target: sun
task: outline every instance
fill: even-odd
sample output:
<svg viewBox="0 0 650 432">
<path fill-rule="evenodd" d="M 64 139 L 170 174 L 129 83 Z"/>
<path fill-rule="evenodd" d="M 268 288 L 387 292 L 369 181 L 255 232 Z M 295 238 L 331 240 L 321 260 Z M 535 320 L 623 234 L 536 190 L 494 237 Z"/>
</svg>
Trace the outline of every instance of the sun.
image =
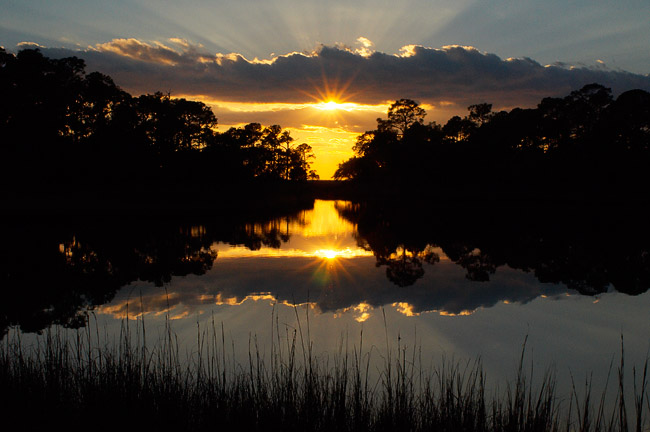
<svg viewBox="0 0 650 432">
<path fill-rule="evenodd" d="M 342 102 L 332 99 L 327 99 L 314 104 L 313 103 L 313 107 L 319 110 L 332 112 L 337 111 L 350 111 L 363 110 L 365 107 L 356 103 L 348 102 Z"/>
<path fill-rule="evenodd" d="M 325 110 L 334 110 L 339 109 L 340 104 L 337 102 L 333 100 L 328 100 L 330 101 L 323 102 L 319 104 L 318 103 L 318 108 Z"/>
<path fill-rule="evenodd" d="M 358 104 L 350 103 L 340 102 L 334 99 L 327 99 L 314 104 L 314 108 L 325 111 L 334 111 L 339 110 L 350 111 L 356 108 Z"/>
</svg>

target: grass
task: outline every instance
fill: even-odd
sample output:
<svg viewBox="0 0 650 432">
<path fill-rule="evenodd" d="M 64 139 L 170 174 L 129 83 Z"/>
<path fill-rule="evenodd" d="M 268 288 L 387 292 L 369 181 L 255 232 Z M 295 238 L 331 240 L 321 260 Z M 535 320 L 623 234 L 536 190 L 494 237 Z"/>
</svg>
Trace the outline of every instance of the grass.
<svg viewBox="0 0 650 432">
<path fill-rule="evenodd" d="M 573 391 L 567 401 L 558 397 L 555 375 L 550 371 L 544 374 L 540 384 L 532 385 L 533 370 L 524 371 L 525 342 L 516 376 L 503 390 L 488 394 L 485 375 L 480 360 L 457 362 L 442 360 L 437 367 L 425 368 L 419 348 L 406 349 L 398 337 L 397 347 L 391 347 L 387 336 L 385 355 L 374 354 L 381 365 L 378 375 L 371 370 L 372 350 L 364 350 L 362 336 L 358 347 L 349 348 L 342 339 L 337 353 L 330 357 L 317 357 L 309 332 L 309 321 L 294 328 L 280 327 L 276 318 L 270 360 L 264 359 L 255 336 L 249 339 L 248 362 L 236 363 L 233 343 L 227 343 L 223 326 L 212 321 L 208 329 L 197 326 L 196 349 L 182 356 L 178 341 L 168 321 L 163 335 L 150 342 L 143 320 L 135 326 L 127 319 L 122 322 L 120 335 L 112 337 L 101 333 L 97 323 L 73 332 L 51 329 L 40 336 L 36 344 L 27 346 L 18 331 L 5 336 L 0 353 L 0 404 L 5 422 L 18 421 L 23 431 L 63 426 L 67 430 L 97 429 L 114 430 L 118 429 L 252 431 L 582 431 L 644 431 L 650 407 L 647 385 L 648 359 L 640 370 L 633 368 L 633 401 L 626 400 L 624 352 L 621 344 L 621 360 L 614 375 L 618 382 L 614 389 L 615 404 L 606 404 L 607 385 L 595 402 L 590 378 L 586 380 L 584 392 L 573 381 Z"/>
</svg>

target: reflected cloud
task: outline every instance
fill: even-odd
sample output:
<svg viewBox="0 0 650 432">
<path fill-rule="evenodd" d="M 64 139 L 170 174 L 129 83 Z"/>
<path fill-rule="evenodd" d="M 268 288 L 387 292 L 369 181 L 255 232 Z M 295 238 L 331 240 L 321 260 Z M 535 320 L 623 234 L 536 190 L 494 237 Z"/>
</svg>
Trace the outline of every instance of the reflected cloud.
<svg viewBox="0 0 650 432">
<path fill-rule="evenodd" d="M 497 271 L 490 282 L 477 283 L 467 279 L 462 268 L 449 261 L 443 261 L 431 267 L 417 285 L 398 287 L 391 283 L 375 265 L 373 257 L 340 258 L 332 259 L 312 257 L 259 257 L 249 256 L 216 261 L 213 269 L 205 276 L 176 279 L 166 287 L 169 296 L 168 303 L 160 288 L 138 283 L 126 288 L 116 296 L 115 303 L 97 310 L 123 317 L 129 301 L 132 308 L 139 308 L 140 295 L 143 299 L 145 311 L 156 314 L 169 311 L 175 316 L 186 314 L 197 315 L 214 305 L 237 306 L 247 301 L 263 301 L 290 306 L 312 303 L 316 312 L 339 316 L 352 313 L 357 321 L 362 322 L 374 314 L 378 308 L 389 305 L 405 316 L 415 316 L 428 312 L 449 316 L 461 316 L 502 303 L 526 303 L 538 298 L 554 299 L 567 292 L 564 286 L 552 284 L 540 284 L 533 275 L 506 268 Z"/>
<path fill-rule="evenodd" d="M 396 308 L 397 311 L 406 316 L 410 317 L 414 316 L 418 316 L 421 314 L 418 312 L 414 312 L 414 306 L 409 304 L 405 302 L 397 302 L 392 304 L 392 306 Z"/>
<path fill-rule="evenodd" d="M 214 304 L 238 305 L 247 299 L 263 298 L 280 305 L 312 304 L 316 311 L 335 315 L 352 314 L 357 321 L 367 320 L 380 308 L 389 305 L 404 316 L 417 316 L 423 313 L 435 313 L 446 316 L 465 316 L 499 304 L 522 304 L 537 299 L 558 300 L 570 295 L 573 286 L 588 294 L 595 289 L 604 292 L 599 286 L 589 287 L 590 274 L 577 272 L 574 267 L 561 261 L 567 239 L 565 234 L 560 235 L 557 248 L 552 244 L 554 232 L 540 232 L 549 256 L 502 255 L 514 247 L 529 250 L 532 246 L 520 245 L 519 233 L 509 234 L 506 229 L 480 228 L 468 239 L 463 240 L 419 223 L 404 221 L 401 217 L 413 217 L 412 213 L 398 211 L 393 221 L 387 212 L 346 202 L 316 201 L 314 207 L 286 224 L 287 241 L 278 248 L 265 247 L 254 250 L 222 244 L 212 245 L 219 257 L 211 271 L 199 278 L 175 280 L 168 288 L 185 298 L 184 307 L 196 311 L 206 306 L 199 299 L 212 298 Z M 446 227 L 467 228 L 462 219 L 450 214 Z M 615 263 L 610 260 L 611 274 L 615 274 Z M 533 232 L 529 231 L 530 241 L 536 242 Z M 437 237 L 440 245 L 427 242 Z M 571 240 L 571 248 L 580 247 Z M 531 271 L 533 265 L 539 266 L 539 270 Z M 547 219 L 540 215 L 544 227 Z"/>
<path fill-rule="evenodd" d="M 260 222 L 241 223 L 201 220 L 180 224 L 167 222 L 79 227 L 72 231 L 30 227 L 16 233 L 10 244 L 20 247 L 2 261 L 7 295 L 3 300 L 4 329 L 14 324 L 35 332 L 54 322 L 79 327 L 90 309 L 115 317 L 167 314 L 172 319 L 199 315 L 215 307 L 237 307 L 247 302 L 265 302 L 289 306 L 308 305 L 316 312 L 339 316 L 346 314 L 361 322 L 377 314 L 378 309 L 388 305 L 406 318 L 430 312 L 449 316 L 469 315 L 499 304 L 523 304 L 537 299 L 560 300 L 572 294 L 591 295 L 605 294 L 613 288 L 630 295 L 646 292 L 650 282 L 646 235 L 633 228 L 641 223 L 625 213 L 599 214 L 608 221 L 606 233 L 593 215 L 576 214 L 574 221 L 567 215 L 550 227 L 547 214 L 529 214 L 524 236 L 508 218 L 519 217 L 508 209 L 480 220 L 475 212 L 462 207 L 456 211 L 413 212 L 401 207 L 380 208 L 341 201 L 315 201 L 312 207 L 281 217 L 262 217 Z M 40 258 L 42 273 L 34 274 L 28 256 Z M 628 224 L 610 225 L 620 218 Z M 54 280 L 59 290 L 48 289 Z"/>
</svg>

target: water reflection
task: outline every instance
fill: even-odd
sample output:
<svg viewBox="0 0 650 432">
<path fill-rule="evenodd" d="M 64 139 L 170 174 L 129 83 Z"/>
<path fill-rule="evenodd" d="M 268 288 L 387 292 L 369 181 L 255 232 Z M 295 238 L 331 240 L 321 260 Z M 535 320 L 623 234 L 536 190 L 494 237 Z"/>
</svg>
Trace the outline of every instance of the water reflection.
<svg viewBox="0 0 650 432">
<path fill-rule="evenodd" d="M 558 298 L 571 293 L 598 295 L 614 289 L 631 295 L 645 292 L 650 285 L 650 241 L 642 214 L 638 211 L 548 207 L 503 207 L 467 206 L 409 209 L 381 205 L 316 200 L 311 208 L 296 209 L 283 215 L 243 215 L 205 220 L 162 220 L 100 221 L 81 224 L 65 221 L 42 223 L 18 223 L 5 230 L 5 241 L 13 247 L 2 252 L 3 297 L 0 329 L 16 325 L 27 331 L 37 331 L 53 324 L 81 326 L 89 309 L 118 317 L 143 313 L 169 313 L 173 319 L 199 313 L 215 305 L 237 305 L 249 301 L 312 305 L 315 310 L 334 314 L 353 313 L 358 321 L 368 320 L 374 309 L 388 304 L 407 317 L 433 311 L 449 315 L 461 315 L 502 303 L 526 303 L 538 297 Z"/>
<path fill-rule="evenodd" d="M 212 245 L 212 249 L 217 251 L 220 259 L 229 258 L 250 258 L 270 256 L 279 257 L 305 257 L 333 259 L 338 258 L 351 258 L 361 256 L 372 256 L 372 252 L 358 245 L 354 234 L 356 229 L 354 224 L 340 215 L 338 209 L 348 206 L 347 202 L 315 200 L 313 208 L 304 210 L 289 218 L 285 217 L 263 223 L 249 224 L 245 225 L 245 231 L 248 236 L 258 238 L 264 233 L 278 233 L 277 242 L 267 242 L 263 244 L 254 244 L 238 239 L 228 242 L 218 241 Z"/>
<path fill-rule="evenodd" d="M 217 241 L 235 245 L 244 245 L 251 250 L 279 246 L 289 236 L 281 227 L 301 218 L 301 210 L 296 209 L 279 218 L 274 215 L 231 215 L 227 218 L 206 221 L 135 218 L 127 220 L 100 219 L 92 220 L 19 220 L 6 225 L 3 234 L 6 245 L 12 245 L 2 249 L 0 263 L 0 281 L 3 292 L 3 300 L 0 304 L 0 328 L 4 334 L 8 327 L 18 325 L 25 331 L 39 331 L 55 323 L 75 328 L 84 324 L 88 310 L 110 302 L 120 289 L 135 282 L 146 282 L 156 287 L 168 287 L 172 279 L 189 275 L 202 275 L 211 270 L 219 252 L 211 246 Z"/>
<path fill-rule="evenodd" d="M 436 260 L 428 251 L 435 244 L 448 259 L 465 269 L 467 278 L 473 281 L 489 281 L 498 269 L 507 267 L 533 273 L 541 283 L 560 283 L 587 296 L 602 293 L 611 288 L 632 295 L 647 291 L 650 284 L 650 233 L 646 221 L 647 209 L 613 205 L 606 207 L 573 206 L 560 203 L 527 204 L 504 206 L 500 204 L 478 203 L 480 204 L 434 209 L 430 208 L 406 210 L 378 205 L 349 205 L 341 209 L 341 213 L 356 224 L 358 242 L 374 252 L 378 265 L 388 265 L 387 276 L 391 272 L 390 265 L 397 261 L 403 262 L 402 267 L 408 268 L 406 280 L 396 279 L 396 284 L 413 283 L 422 276 L 421 261 Z"/>
<path fill-rule="evenodd" d="M 576 223 L 577 214 L 566 214 L 551 225 L 543 212 L 531 213 L 523 227 L 518 227 L 507 216 L 510 209 L 478 220 L 474 209 L 461 209 L 461 213 L 415 212 L 342 202 L 316 201 L 313 209 L 302 213 L 300 218 L 284 225 L 288 238 L 278 248 L 264 247 L 256 249 L 216 242 L 213 246 L 219 257 L 212 271 L 204 277 L 176 281 L 175 317 L 196 313 L 213 304 L 241 304 L 249 299 L 288 304 L 312 304 L 317 311 L 335 314 L 352 312 L 358 321 L 365 321 L 376 308 L 389 304 L 407 317 L 433 311 L 446 315 L 464 315 L 501 303 L 526 303 L 538 297 L 560 298 L 570 293 L 596 295 L 613 288 L 628 287 L 631 294 L 643 292 L 648 288 L 647 238 L 638 230 L 635 237 L 621 237 L 621 230 L 603 229 L 598 218 Z M 622 284 L 614 277 L 626 272 L 633 284 Z M 603 281 L 593 274 L 612 278 Z M 621 262 L 626 263 L 626 270 L 620 270 Z M 602 215 L 613 223 L 610 215 Z"/>
</svg>

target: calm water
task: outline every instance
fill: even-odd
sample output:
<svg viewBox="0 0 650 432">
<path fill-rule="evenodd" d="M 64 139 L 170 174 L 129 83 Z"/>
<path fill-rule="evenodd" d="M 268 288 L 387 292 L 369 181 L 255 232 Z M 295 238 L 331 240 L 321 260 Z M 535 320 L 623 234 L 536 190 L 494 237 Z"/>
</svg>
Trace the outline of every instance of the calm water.
<svg viewBox="0 0 650 432">
<path fill-rule="evenodd" d="M 339 201 L 315 201 L 313 207 L 281 215 L 175 221 L 96 221 L 79 224 L 70 221 L 22 223 L 7 231 L 8 243 L 15 246 L 3 256 L 5 279 L 4 331 L 20 328 L 28 335 L 52 325 L 79 326 L 91 310 L 91 322 L 107 334 L 118 334 L 126 318 L 146 324 L 150 336 L 162 332 L 168 317 L 185 351 L 191 353 L 199 330 L 222 325 L 235 357 L 248 361 L 249 342 L 256 337 L 259 350 L 267 356 L 273 342 L 295 328 L 308 333 L 318 356 L 334 355 L 342 343 L 351 351 L 362 343 L 380 361 L 387 345 L 420 349 L 424 364 L 437 364 L 443 357 L 461 360 L 482 359 L 490 383 L 514 379 L 523 344 L 527 337 L 527 365 L 534 365 L 537 374 L 552 366 L 567 391 L 572 374 L 580 384 L 592 372 L 596 389 L 600 389 L 612 360 L 617 364 L 624 336 L 626 364 L 642 365 L 650 346 L 650 243 L 628 215 L 616 210 L 596 219 L 562 209 L 533 209 L 483 210 L 472 207 L 449 210 L 385 208 Z M 592 208 L 586 214 L 602 214 Z"/>
</svg>

